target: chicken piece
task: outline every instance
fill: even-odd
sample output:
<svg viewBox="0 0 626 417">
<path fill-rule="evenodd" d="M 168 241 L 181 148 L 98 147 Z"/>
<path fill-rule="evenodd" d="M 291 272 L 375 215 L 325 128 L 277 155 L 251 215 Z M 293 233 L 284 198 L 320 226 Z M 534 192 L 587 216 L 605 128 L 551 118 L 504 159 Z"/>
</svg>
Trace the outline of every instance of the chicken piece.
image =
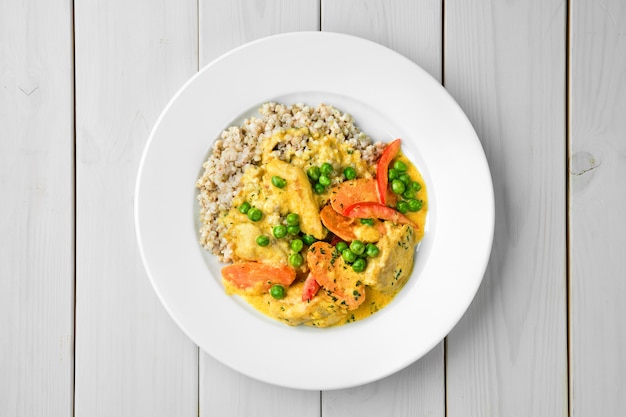
<svg viewBox="0 0 626 417">
<path fill-rule="evenodd" d="M 281 240 L 271 239 L 271 244 L 265 247 L 259 246 L 256 242 L 256 237 L 263 234 L 261 227 L 253 223 L 243 222 L 238 224 L 234 224 L 227 232 L 227 237 L 232 244 L 235 260 L 256 261 L 261 261 L 273 263 L 285 263 L 289 253 L 289 247 L 288 242 Z"/>
<path fill-rule="evenodd" d="M 263 297 L 268 306 L 268 311 L 270 315 L 290 325 L 295 326 L 300 324 L 318 327 L 327 327 L 337 324 L 346 319 L 348 313 L 347 309 L 341 307 L 327 294 L 321 291 L 312 299 L 308 302 L 302 301 L 302 297 L 304 282 L 298 282 L 289 287 L 285 298 L 278 300 L 274 299 L 268 294 Z"/>
<path fill-rule="evenodd" d="M 281 202 L 281 207 L 292 213 L 297 213 L 300 217 L 300 229 L 305 233 L 313 236 L 318 239 L 323 239 L 327 233 L 322 225 L 319 214 L 319 208 L 316 201 L 308 178 L 302 169 L 285 162 L 277 159 L 273 159 L 267 163 L 264 183 L 266 188 L 270 190 L 277 200 Z M 286 185 L 282 188 L 277 187 L 272 184 L 271 179 L 274 175 L 286 180 Z"/>
<path fill-rule="evenodd" d="M 363 280 L 364 284 L 369 286 L 385 294 L 393 294 L 400 290 L 410 276 L 412 270 L 415 252 L 416 238 L 414 229 L 408 225 L 395 225 L 390 222 L 384 222 L 387 229 L 387 233 L 383 235 L 377 244 L 379 251 L 378 256 L 368 259 L 368 263 Z"/>
</svg>

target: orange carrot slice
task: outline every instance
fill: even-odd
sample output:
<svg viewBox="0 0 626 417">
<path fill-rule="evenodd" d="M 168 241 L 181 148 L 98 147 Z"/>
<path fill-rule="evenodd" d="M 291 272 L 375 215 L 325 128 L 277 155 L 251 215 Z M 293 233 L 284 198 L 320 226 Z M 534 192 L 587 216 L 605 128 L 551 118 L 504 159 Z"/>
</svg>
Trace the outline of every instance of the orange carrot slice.
<svg viewBox="0 0 626 417">
<path fill-rule="evenodd" d="M 348 180 L 343 182 L 332 188 L 330 201 L 333 209 L 337 212 L 343 214 L 346 208 L 356 203 L 367 201 L 378 202 L 378 193 L 376 181 L 375 179 L 358 178 L 360 179 Z"/>
<path fill-rule="evenodd" d="M 338 213 L 344 215 L 347 208 L 357 203 L 364 202 L 379 202 L 379 195 L 377 181 L 376 179 L 371 179 L 361 178 L 359 179 L 344 181 L 331 189 L 331 198 L 330 200 L 332 208 Z M 395 204 L 398 196 L 388 189 L 386 195 L 386 200 L 388 204 Z"/>
<path fill-rule="evenodd" d="M 296 273 L 295 269 L 285 265 L 279 264 L 270 264 L 252 261 L 236 263 L 223 267 L 221 271 L 223 278 L 239 289 L 251 289 L 268 290 L 273 284 L 279 284 L 288 287 L 296 279 Z"/>
<path fill-rule="evenodd" d="M 307 253 L 307 262 L 311 273 L 319 284 L 334 297 L 335 297 L 340 305 L 344 305 L 349 310 L 354 310 L 366 300 L 365 287 L 362 282 L 363 277 L 362 273 L 355 272 L 349 265 L 347 265 L 335 247 L 325 242 L 316 242 L 309 249 Z"/>
<path fill-rule="evenodd" d="M 320 218 L 325 227 L 334 234 L 343 240 L 350 241 L 357 239 L 353 231 L 355 219 L 344 216 L 335 211 L 330 205 L 326 205 L 320 212 Z"/>
</svg>

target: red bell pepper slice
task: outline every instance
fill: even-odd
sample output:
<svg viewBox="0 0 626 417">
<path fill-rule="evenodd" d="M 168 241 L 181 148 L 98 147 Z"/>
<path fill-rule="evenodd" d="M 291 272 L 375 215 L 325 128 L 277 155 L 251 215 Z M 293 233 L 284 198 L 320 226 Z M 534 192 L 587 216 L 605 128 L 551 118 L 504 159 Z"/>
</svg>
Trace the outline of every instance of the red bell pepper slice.
<svg viewBox="0 0 626 417">
<path fill-rule="evenodd" d="M 320 287 L 320 285 L 312 274 L 309 274 L 306 279 L 304 283 L 302 297 L 302 301 L 306 302 L 312 300 L 317 293 Z"/>
<path fill-rule="evenodd" d="M 397 155 L 400 149 L 401 139 L 396 139 L 387 145 L 377 164 L 377 171 L 376 176 L 379 201 L 384 207 L 386 204 L 387 191 L 388 181 L 388 171 L 390 163 Z"/>
<path fill-rule="evenodd" d="M 351 206 L 346 209 L 346 214 L 348 217 L 365 218 L 376 218 L 391 221 L 400 224 L 406 224 L 411 226 L 416 229 L 420 226 L 399 212 L 391 208 L 378 203 L 370 202 L 361 202 L 363 203 L 358 203 Z"/>
</svg>

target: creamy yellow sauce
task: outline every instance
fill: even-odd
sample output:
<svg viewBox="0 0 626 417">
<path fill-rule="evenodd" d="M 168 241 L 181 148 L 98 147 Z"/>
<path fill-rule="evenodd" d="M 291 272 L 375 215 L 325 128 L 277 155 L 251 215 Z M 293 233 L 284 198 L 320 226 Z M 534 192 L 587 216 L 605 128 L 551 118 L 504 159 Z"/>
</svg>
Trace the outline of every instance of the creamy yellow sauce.
<svg viewBox="0 0 626 417">
<path fill-rule="evenodd" d="M 346 323 L 360 320 L 368 317 L 377 312 L 389 304 L 397 293 L 389 294 L 385 294 L 370 287 L 366 287 L 366 301 L 357 309 L 349 313 L 349 315 L 346 319 Z"/>
<path fill-rule="evenodd" d="M 248 167 L 244 174 L 242 191 L 233 199 L 233 208 L 219 220 L 228 228 L 227 238 L 234 248 L 235 258 L 244 261 L 258 261 L 289 265 L 290 247 L 291 238 L 275 238 L 272 233 L 273 227 L 283 222 L 288 213 L 298 213 L 301 218 L 301 231 L 320 240 L 329 239 L 329 233 L 319 219 L 320 209 L 329 202 L 329 186 L 324 194 L 315 194 L 305 172 L 310 167 L 331 161 L 335 170 L 333 185 L 342 181 L 341 172 L 347 166 L 354 167 L 358 178 L 374 178 L 376 166 L 369 166 L 362 160 L 360 152 L 351 149 L 344 143 L 331 136 L 312 136 L 306 128 L 277 132 L 263 144 L 262 164 Z M 303 252 L 305 259 L 304 264 L 296 269 L 297 276 L 293 284 L 286 288 L 285 299 L 275 299 L 266 292 L 253 292 L 240 289 L 223 280 L 227 293 L 239 295 L 259 312 L 290 325 L 305 325 L 321 327 L 341 325 L 366 318 L 388 305 L 410 276 L 415 246 L 423 236 L 428 204 L 426 188 L 422 176 L 413 164 L 401 153 L 396 157 L 406 164 L 408 174 L 423 187 L 415 194 L 423 203 L 421 210 L 404 214 L 419 226 L 417 230 L 410 228 L 409 234 L 395 226 L 387 226 L 394 238 L 379 242 L 386 257 L 369 261 L 367 268 L 362 274 L 365 285 L 365 301 L 357 308 L 351 311 L 343 307 L 331 293 L 321 288 L 313 300 L 306 302 L 301 300 L 304 281 L 308 273 L 305 248 Z M 275 148 L 277 144 L 292 140 L 304 140 L 305 134 L 313 137 L 308 142 L 308 150 L 304 152 L 285 150 L 279 161 Z M 260 221 L 252 222 L 238 209 L 245 202 L 261 210 L 264 216 Z M 287 184 L 282 190 L 272 185 L 271 178 L 274 174 L 286 179 Z M 389 276 L 378 283 L 375 277 L 368 276 L 368 271 L 374 269 Z M 260 234 L 269 238 L 269 244 L 263 247 L 256 244 L 255 240 Z M 399 280 L 395 287 L 392 274 Z M 402 246 L 404 252 L 399 252 L 395 246 Z M 384 260 L 389 264 L 378 266 Z"/>
<path fill-rule="evenodd" d="M 389 294 L 385 294 L 366 286 L 366 301 L 355 310 L 346 312 L 337 323 L 333 323 L 334 326 L 345 324 L 366 318 L 381 310 L 391 302 L 397 293 Z M 272 312 L 271 303 L 280 303 L 280 301 L 274 300 L 269 297 L 265 294 L 253 295 L 247 293 L 234 291 L 243 298 L 258 311 L 266 315 L 284 322 L 290 325 L 289 321 Z M 294 283 L 289 289 L 299 294 L 301 290 L 302 286 Z M 316 327 L 328 327 L 319 322 L 314 321 L 306 324 Z"/>
</svg>

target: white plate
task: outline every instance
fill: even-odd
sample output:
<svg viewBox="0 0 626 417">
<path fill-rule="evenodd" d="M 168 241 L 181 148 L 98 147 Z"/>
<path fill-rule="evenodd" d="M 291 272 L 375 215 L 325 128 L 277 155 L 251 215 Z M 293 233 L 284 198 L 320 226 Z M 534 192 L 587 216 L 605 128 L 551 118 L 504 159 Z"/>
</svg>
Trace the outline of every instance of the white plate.
<svg viewBox="0 0 626 417">
<path fill-rule="evenodd" d="M 300 32 L 269 37 L 245 45 L 221 56 L 189 80 L 176 94 L 159 117 L 146 146 L 137 179 L 135 209 L 136 230 L 142 257 L 153 287 L 172 318 L 199 347 L 229 367 L 261 381 L 292 388 L 316 390 L 346 388 L 374 381 L 400 370 L 422 357 L 445 337 L 463 315 L 480 285 L 490 254 L 494 224 L 494 203 L 492 183 L 483 149 L 473 129 L 460 108 L 436 80 L 406 58 L 383 46 L 355 37 L 327 32 Z M 429 217 L 411 279 L 390 305 L 368 319 L 336 328 L 290 327 L 258 314 L 237 298 L 224 295 L 218 261 L 199 246 L 195 181 L 202 172 L 201 166 L 219 132 L 257 110 L 261 103 L 273 100 L 289 103 L 301 101 L 314 106 L 323 101 L 353 115 L 358 126 L 376 140 L 388 141 L 401 136 L 404 151 L 421 170 L 429 193 Z"/>
</svg>

